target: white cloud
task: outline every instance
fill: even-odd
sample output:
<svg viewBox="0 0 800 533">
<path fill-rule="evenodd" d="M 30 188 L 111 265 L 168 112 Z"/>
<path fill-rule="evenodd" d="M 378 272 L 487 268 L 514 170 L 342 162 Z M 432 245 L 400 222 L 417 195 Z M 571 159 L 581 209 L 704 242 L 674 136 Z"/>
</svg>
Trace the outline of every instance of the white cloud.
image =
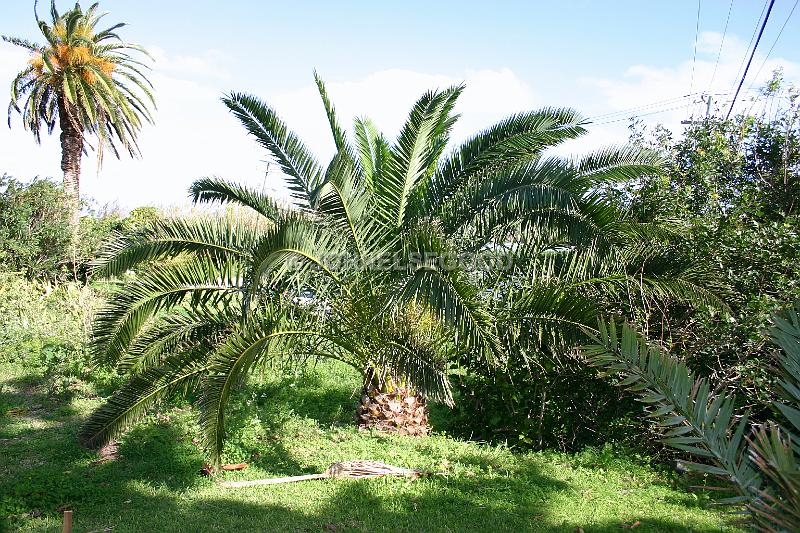
<svg viewBox="0 0 800 533">
<path fill-rule="evenodd" d="M 586 78 L 580 81 L 586 86 L 596 91 L 600 105 L 595 102 L 595 109 L 605 109 L 604 114 L 639 108 L 636 112 L 647 124 L 662 123 L 673 131 L 681 131 L 681 121 L 693 116 L 699 117 L 705 114 L 705 105 L 701 102 L 699 93 L 710 93 L 713 97 L 713 109 L 726 113 L 742 72 L 742 60 L 747 52 L 746 44 L 736 36 L 729 34 L 722 43 L 722 35 L 715 32 L 702 32 L 699 38 L 697 58 L 693 65 L 691 58 L 672 66 L 634 65 L 625 70 L 621 76 L 606 78 Z M 757 53 L 753 60 L 747 79 L 737 100 L 736 110 L 747 110 L 752 104 L 752 98 L 760 87 L 770 79 L 774 70 L 782 68 L 787 82 L 796 84 L 800 79 L 800 64 L 778 57 L 771 58 L 764 63 L 764 54 Z M 632 113 L 620 113 L 615 115 L 597 116 L 590 134 L 578 143 L 568 144 L 567 148 L 572 149 L 578 146 L 585 148 L 606 144 L 610 141 L 624 142 L 627 136 L 627 119 Z M 698 93 L 693 98 L 677 99 L 690 93 Z M 717 58 L 721 42 L 723 46 L 717 65 Z M 647 107 L 655 102 L 661 103 Z M 616 122 L 601 124 L 612 120 Z"/>
</svg>

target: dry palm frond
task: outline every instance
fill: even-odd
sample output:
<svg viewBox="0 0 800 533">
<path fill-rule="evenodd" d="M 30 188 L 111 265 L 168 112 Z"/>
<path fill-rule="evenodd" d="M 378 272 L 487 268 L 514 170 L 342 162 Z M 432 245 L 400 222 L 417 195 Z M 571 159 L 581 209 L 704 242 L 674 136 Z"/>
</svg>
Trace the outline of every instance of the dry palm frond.
<svg viewBox="0 0 800 533">
<path fill-rule="evenodd" d="M 320 474 L 316 474 L 234 482 L 224 482 L 220 485 L 229 488 L 233 488 L 273 484 L 287 483 L 314 479 L 337 478 L 349 478 L 354 479 L 390 476 L 400 476 L 414 478 L 427 474 L 418 470 L 402 468 L 375 461 L 357 460 L 333 463 L 326 471 Z"/>
</svg>

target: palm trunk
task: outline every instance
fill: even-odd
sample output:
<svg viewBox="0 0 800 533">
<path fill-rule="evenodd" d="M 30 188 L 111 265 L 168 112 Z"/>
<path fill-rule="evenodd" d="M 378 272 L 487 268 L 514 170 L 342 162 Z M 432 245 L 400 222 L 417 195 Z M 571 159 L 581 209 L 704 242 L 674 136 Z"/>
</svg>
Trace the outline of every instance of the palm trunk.
<svg viewBox="0 0 800 533">
<path fill-rule="evenodd" d="M 374 371 L 369 369 L 366 376 L 361 401 L 357 409 L 355 417 L 360 427 L 403 435 L 422 436 L 429 434 L 428 411 L 425 399 L 411 388 L 400 385 L 398 380 L 386 379 L 382 383 L 376 377 Z"/>
<path fill-rule="evenodd" d="M 68 205 L 70 216 L 69 220 L 74 253 L 77 244 L 80 215 L 80 180 L 81 160 L 83 149 L 83 137 L 77 119 L 75 107 L 67 101 L 64 95 L 59 100 L 59 113 L 61 132 L 60 137 L 62 152 L 61 168 L 63 172 L 63 186 Z"/>
</svg>

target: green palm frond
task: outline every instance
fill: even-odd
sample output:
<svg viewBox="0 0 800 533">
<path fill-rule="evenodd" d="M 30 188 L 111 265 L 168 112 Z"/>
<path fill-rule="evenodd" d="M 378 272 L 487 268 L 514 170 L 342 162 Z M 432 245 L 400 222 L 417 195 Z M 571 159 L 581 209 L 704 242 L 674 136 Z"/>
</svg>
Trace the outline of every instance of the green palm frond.
<svg viewBox="0 0 800 533">
<path fill-rule="evenodd" d="M 750 501 L 754 492 L 761 486 L 760 476 L 744 450 L 743 444 L 748 423 L 747 415 L 737 420 L 734 416 L 735 397 L 723 392 L 712 393 L 707 381 L 694 376 L 686 365 L 651 345 L 626 323 L 619 331 L 614 321 L 600 323 L 598 334 L 593 335 L 594 343 L 583 347 L 582 352 L 592 364 L 619 378 L 620 384 L 635 393 L 650 409 L 649 416 L 664 429 L 663 443 L 704 459 L 706 463 L 685 463 L 685 467 L 698 471 L 724 477 L 737 489 L 739 496 L 728 501 L 732 503 Z"/>
<path fill-rule="evenodd" d="M 107 400 L 103 405 L 93 412 L 82 426 L 79 435 L 81 441 L 85 446 L 99 447 L 108 443 L 130 426 L 142 418 L 155 403 L 181 390 L 193 390 L 198 387 L 201 377 L 208 370 L 203 352 L 191 351 L 169 357 L 159 366 L 148 370 L 133 377 Z"/>
<path fill-rule="evenodd" d="M 637 180 L 648 175 L 657 174 L 661 172 L 664 162 L 663 158 L 655 151 L 629 146 L 619 148 L 607 148 L 582 157 L 574 163 L 577 174 L 593 183 L 601 183 L 606 184 Z"/>
<path fill-rule="evenodd" d="M 290 131 L 274 110 L 254 96 L 240 93 L 230 93 L 221 100 L 239 120 L 249 133 L 255 137 L 259 144 L 268 150 L 278 163 L 289 181 L 289 187 L 295 199 L 302 205 L 308 205 L 313 190 L 318 186 L 323 174 L 322 169 L 297 136 Z"/>
<path fill-rule="evenodd" d="M 255 364 L 266 359 L 283 355 L 289 350 L 292 340 L 317 335 L 316 329 L 304 328 L 302 324 L 295 324 L 278 308 L 269 309 L 263 308 L 235 331 L 217 348 L 209 359 L 208 368 L 202 384 L 202 395 L 200 401 L 200 423 L 205 443 L 215 464 L 218 464 L 223 446 L 225 426 L 225 407 L 232 391 Z"/>
<path fill-rule="evenodd" d="M 314 78 L 326 113 L 333 137 L 337 152 L 347 151 L 347 140 L 345 132 L 341 127 L 336 116 L 335 109 L 329 98 L 323 81 L 316 71 L 314 71 Z"/>
<path fill-rule="evenodd" d="M 234 221 L 228 219 L 208 218 L 156 220 L 142 230 L 132 233 L 116 232 L 101 248 L 92 264 L 92 274 L 96 277 L 109 277 L 120 276 L 132 269 L 146 262 L 172 258 L 185 254 L 221 262 L 236 258 L 243 259 L 251 253 L 257 241 L 257 227 L 242 220 Z"/>
<path fill-rule="evenodd" d="M 502 352 L 497 336 L 494 318 L 479 297 L 477 287 L 468 281 L 462 269 L 452 263 L 456 258 L 439 233 L 429 228 L 419 228 L 404 239 L 404 258 L 416 258 L 407 265 L 407 275 L 389 297 L 404 304 L 414 302 L 454 329 L 456 344 L 470 350 L 487 364 L 494 365 L 500 362 Z"/>
<path fill-rule="evenodd" d="M 210 203 L 219 202 L 220 204 L 233 203 L 250 208 L 274 223 L 279 218 L 281 209 L 271 197 L 248 187 L 217 178 L 202 178 L 193 182 L 189 190 L 190 196 L 195 203 Z"/>
<path fill-rule="evenodd" d="M 99 358 L 107 362 L 117 362 L 126 352 L 139 334 L 158 313 L 181 305 L 187 300 L 195 307 L 203 305 L 212 306 L 239 298 L 244 275 L 241 265 L 235 262 L 219 264 L 206 259 L 192 259 L 187 261 L 175 262 L 149 270 L 118 288 L 117 293 L 97 314 L 93 324 L 92 352 Z"/>
<path fill-rule="evenodd" d="M 315 192 L 313 198 L 316 211 L 332 219 L 336 225 L 349 234 L 359 256 L 364 257 L 371 242 L 379 233 L 368 211 L 371 201 L 371 197 L 357 177 L 352 166 L 352 160 L 341 152 L 334 157 L 325 180 Z"/>
<path fill-rule="evenodd" d="M 452 195 L 451 199 L 443 205 L 440 214 L 447 234 L 453 234 L 467 226 L 482 234 L 490 234 L 505 226 L 535 214 L 557 212 L 567 215 L 578 215 L 582 191 L 573 189 L 571 181 L 575 178 L 574 172 L 562 161 L 557 159 L 535 160 L 523 166 L 492 175 L 490 179 L 477 178 Z"/>
<path fill-rule="evenodd" d="M 566 140 L 575 138 L 585 133 L 580 115 L 573 110 L 545 108 L 537 111 L 514 115 L 469 139 L 444 160 L 436 171 L 426 192 L 425 208 L 436 211 L 455 193 L 464 187 L 469 181 L 492 172 L 526 163 L 539 156 L 547 148 L 555 146 Z"/>
<path fill-rule="evenodd" d="M 391 156 L 379 180 L 375 185 L 380 213 L 388 227 L 400 227 L 406 222 L 407 208 L 413 197 L 414 191 L 430 173 L 438 155 L 444 147 L 443 143 L 452 124 L 451 110 L 464 87 L 458 86 L 439 92 L 428 92 L 419 99 L 413 107 L 405 124 L 391 152 Z"/>
<path fill-rule="evenodd" d="M 160 314 L 146 323 L 142 331 L 138 333 L 120 358 L 116 365 L 116 370 L 126 375 L 134 375 L 160 365 L 165 358 L 174 353 L 182 353 L 201 346 L 211 347 L 230 330 L 241 317 L 241 310 L 235 307 L 227 306 L 221 301 L 222 305 L 194 307 L 190 305 L 171 309 L 169 313 Z"/>
<path fill-rule="evenodd" d="M 772 533 L 796 531 L 800 530 L 800 466 L 796 449 L 789 437 L 785 436 L 779 427 L 758 428 L 750 442 L 750 459 L 759 469 L 764 477 L 771 484 L 758 490 L 748 506 L 758 530 Z"/>
<path fill-rule="evenodd" d="M 597 301 L 587 296 L 582 292 L 556 280 L 544 278 L 516 288 L 498 303 L 495 311 L 502 326 L 519 328 L 524 331 L 526 340 L 531 341 L 539 350 L 552 349 L 562 349 L 567 345 L 573 345 L 586 340 L 586 330 L 593 330 L 598 316 L 602 311 Z"/>
<path fill-rule="evenodd" d="M 337 231 L 319 224 L 301 214 L 297 214 L 287 219 L 282 223 L 265 231 L 255 247 L 251 258 L 252 268 L 252 282 L 251 289 L 255 290 L 265 282 L 276 283 L 302 284 L 312 272 L 321 272 L 329 279 L 339 284 L 341 280 L 337 272 L 339 268 L 337 263 L 348 260 L 347 255 L 350 251 L 347 246 L 347 240 Z"/>
<path fill-rule="evenodd" d="M 354 124 L 354 135 L 358 158 L 359 168 L 368 189 L 373 190 L 375 180 L 380 177 L 390 157 L 390 147 L 388 141 L 382 136 L 373 122 L 368 118 L 356 118 Z"/>
</svg>

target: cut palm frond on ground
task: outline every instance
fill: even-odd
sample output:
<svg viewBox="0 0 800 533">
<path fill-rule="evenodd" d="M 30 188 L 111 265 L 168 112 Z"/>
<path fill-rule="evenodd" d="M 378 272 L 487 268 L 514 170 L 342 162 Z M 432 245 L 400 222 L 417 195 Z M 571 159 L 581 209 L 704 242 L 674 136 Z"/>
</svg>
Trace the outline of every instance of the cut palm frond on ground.
<svg viewBox="0 0 800 533">
<path fill-rule="evenodd" d="M 235 488 L 264 485 L 287 483 L 317 479 L 333 478 L 337 479 L 346 478 L 355 479 L 393 476 L 408 477 L 414 479 L 421 476 L 430 474 L 417 470 L 398 467 L 375 461 L 357 460 L 355 461 L 346 461 L 333 463 L 326 471 L 320 474 L 313 474 L 276 478 L 231 482 L 222 482 L 221 485 L 228 488 Z"/>
</svg>

